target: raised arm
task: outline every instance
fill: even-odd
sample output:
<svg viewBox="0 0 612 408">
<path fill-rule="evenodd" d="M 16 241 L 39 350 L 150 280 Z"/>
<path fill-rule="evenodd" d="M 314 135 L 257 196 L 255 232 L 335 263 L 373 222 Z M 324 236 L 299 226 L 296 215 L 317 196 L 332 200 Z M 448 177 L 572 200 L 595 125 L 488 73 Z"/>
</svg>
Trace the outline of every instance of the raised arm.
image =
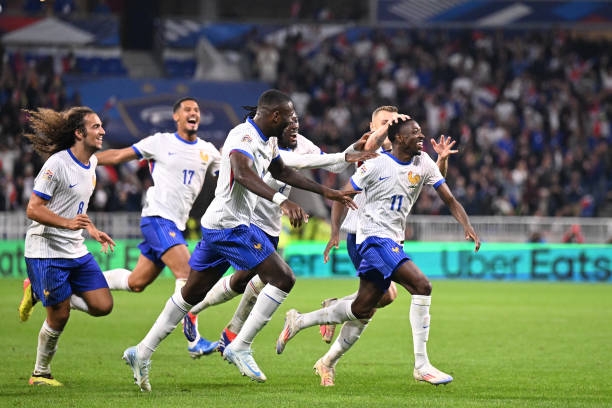
<svg viewBox="0 0 612 408">
<path fill-rule="evenodd" d="M 437 143 L 432 137 L 431 142 L 434 150 L 438 156 L 436 163 L 442 175 L 446 177 L 448 166 L 448 158 L 453 154 L 455 154 L 459 151 L 451 148 L 455 145 L 456 141 L 449 137 L 441 135 Z"/>
<path fill-rule="evenodd" d="M 390 124 L 396 122 L 401 119 L 402 120 L 406 120 L 410 119 L 410 116 L 403 114 L 398 113 L 394 113 L 392 119 L 387 122 L 383 125 L 379 127 L 368 135 L 363 150 L 366 151 L 375 151 L 379 149 L 384 143 L 387 136 L 387 131 Z M 366 133 L 362 138 L 368 134 Z"/>
<path fill-rule="evenodd" d="M 135 150 L 131 146 L 126 148 L 118 149 L 110 149 L 99 152 L 95 154 L 98 159 L 98 165 L 115 165 L 129 161 L 139 159 L 137 155 Z"/>
</svg>

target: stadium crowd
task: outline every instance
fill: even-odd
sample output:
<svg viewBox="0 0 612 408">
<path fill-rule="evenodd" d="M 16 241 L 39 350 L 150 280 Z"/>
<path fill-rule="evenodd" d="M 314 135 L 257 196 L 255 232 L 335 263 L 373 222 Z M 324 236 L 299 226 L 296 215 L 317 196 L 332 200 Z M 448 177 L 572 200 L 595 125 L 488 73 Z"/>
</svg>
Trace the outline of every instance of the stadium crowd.
<svg viewBox="0 0 612 408">
<path fill-rule="evenodd" d="M 319 41 L 314 33 L 297 32 L 278 43 L 257 40 L 261 37 L 250 33 L 241 52 L 250 63 L 249 78 L 261 79 L 292 96 L 300 119 L 301 132 L 327 152 L 339 152 L 368 129 L 369 113 L 377 106 L 385 104 L 395 105 L 418 120 L 427 137 L 452 136 L 461 152 L 450 161 L 447 179 L 458 199 L 471 215 L 612 216 L 612 159 L 610 118 L 612 114 L 612 65 L 609 48 L 604 40 L 592 40 L 565 30 L 514 32 L 510 31 L 438 30 L 380 30 L 364 28 Z M 71 70 L 70 60 L 44 59 L 32 64 L 15 54 L 4 58 L 0 78 L 0 210 L 24 209 L 41 162 L 21 136 L 23 120 L 22 108 L 49 107 L 61 109 L 82 103 L 79 95 L 66 95 L 61 76 Z M 90 208 L 97 211 L 140 211 L 143 190 L 151 183 L 145 166 L 135 166 L 128 172 L 106 167 L 99 170 L 99 185 Z M 423 192 L 413 214 L 442 214 L 446 211 L 433 192 Z M 314 175 L 332 186 L 339 186 L 347 178 L 319 172 Z"/>
</svg>

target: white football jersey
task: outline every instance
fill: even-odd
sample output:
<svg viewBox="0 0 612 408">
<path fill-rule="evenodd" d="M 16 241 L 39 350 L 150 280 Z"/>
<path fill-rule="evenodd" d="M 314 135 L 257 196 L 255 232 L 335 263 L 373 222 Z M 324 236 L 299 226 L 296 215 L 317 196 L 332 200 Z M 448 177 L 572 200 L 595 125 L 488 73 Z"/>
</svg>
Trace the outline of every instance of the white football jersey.
<svg viewBox="0 0 612 408">
<path fill-rule="evenodd" d="M 173 221 L 179 230 L 184 230 L 192 207 L 201 190 L 205 180 L 206 174 L 218 174 L 221 154 L 214 145 L 199 138 L 192 142 L 184 140 L 176 133 L 156 133 L 137 142 L 132 147 L 140 159 L 148 160 L 150 172 L 154 183 L 147 191 L 145 201 L 142 211 L 142 216 L 158 216 Z"/>
<path fill-rule="evenodd" d="M 297 147 L 293 150 L 278 149 L 285 165 L 298 169 L 303 169 L 322 168 L 329 171 L 339 173 L 347 168 L 352 164 L 345 161 L 345 153 L 326 154 L 322 152 L 320 148 L 311 141 L 298 133 L 297 138 Z M 281 221 L 282 212 L 278 204 L 258 196 L 257 204 L 253 216 L 252 223 L 256 225 L 269 235 L 276 237 L 280 235 L 282 226 Z M 273 178 L 271 174 L 267 172 L 263 179 L 269 186 L 287 197 L 289 196 L 292 186 Z"/>
<path fill-rule="evenodd" d="M 358 213 L 361 208 L 365 202 L 364 194 L 357 194 L 353 199 L 353 200 L 357 206 L 357 210 L 348 209 L 344 220 L 341 225 L 340 230 L 348 234 L 357 234 L 358 217 Z M 382 147 L 376 151 L 380 154 L 385 153 Z"/>
<path fill-rule="evenodd" d="M 230 161 L 230 154 L 237 152 L 247 156 L 253 161 L 252 170 L 262 178 L 264 177 L 272 160 L 278 158 L 279 154 L 276 137 L 267 138 L 256 125 L 250 117 L 247 120 L 233 128 L 229 133 L 223 145 L 221 162 L 218 180 L 214 198 L 201 219 L 202 227 L 210 229 L 222 229 L 233 228 L 239 225 L 250 225 L 258 196 L 239 183 L 235 182 Z"/>
<path fill-rule="evenodd" d="M 60 216 L 71 219 L 78 214 L 86 214 L 90 198 L 93 193 L 96 183 L 95 169 L 97 164 L 97 157 L 92 155 L 87 165 L 82 163 L 67 149 L 51 155 L 42 167 L 35 180 L 33 192 L 40 197 L 48 201 L 47 208 L 54 213 Z M 24 256 L 30 258 L 77 258 L 85 255 L 89 252 L 84 243 L 83 229 L 75 231 L 47 226 L 33 220 L 26 233 Z"/>
<path fill-rule="evenodd" d="M 356 241 L 359 245 L 368 237 L 373 236 L 391 239 L 399 243 L 404 242 L 407 217 L 420 193 L 423 185 L 440 186 L 445 180 L 436 164 L 427 153 L 423 152 L 408 162 L 400 162 L 392 153 L 387 152 L 374 159 L 368 161 L 361 165 L 351 179 L 354 189 L 361 190 L 366 202 L 358 212 L 359 216 Z"/>
</svg>

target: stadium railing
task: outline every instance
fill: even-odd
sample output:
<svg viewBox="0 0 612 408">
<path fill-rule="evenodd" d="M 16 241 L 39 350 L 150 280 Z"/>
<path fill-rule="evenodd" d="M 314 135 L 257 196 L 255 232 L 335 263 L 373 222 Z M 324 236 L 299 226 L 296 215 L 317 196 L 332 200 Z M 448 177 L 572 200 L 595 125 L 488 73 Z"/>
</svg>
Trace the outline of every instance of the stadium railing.
<svg viewBox="0 0 612 408">
<path fill-rule="evenodd" d="M 487 216 L 474 216 L 469 219 L 484 242 L 527 242 L 534 232 L 538 232 L 546 242 L 555 243 L 562 242 L 564 233 L 574 225 L 580 226 L 585 243 L 607 243 L 612 239 L 612 218 L 542 217 Z M 410 216 L 408 226 L 409 233 L 408 239 L 428 242 L 463 241 L 463 229 L 452 216 L 436 216 L 416 215 Z M 113 212 L 105 213 L 100 212 L 88 214 L 99 229 L 108 233 L 115 239 L 141 238 L 139 227 L 140 219 L 140 212 Z M 23 211 L 0 212 L 0 239 L 24 239 L 27 227 L 30 223 Z"/>
</svg>

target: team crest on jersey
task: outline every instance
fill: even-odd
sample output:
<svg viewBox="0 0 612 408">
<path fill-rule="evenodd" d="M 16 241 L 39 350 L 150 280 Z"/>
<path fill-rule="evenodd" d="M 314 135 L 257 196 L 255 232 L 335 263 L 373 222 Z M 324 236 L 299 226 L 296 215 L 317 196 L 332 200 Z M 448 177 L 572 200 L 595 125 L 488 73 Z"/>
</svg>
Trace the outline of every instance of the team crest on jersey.
<svg viewBox="0 0 612 408">
<path fill-rule="evenodd" d="M 97 181 L 95 174 L 92 177 L 92 182 L 93 188 L 95 188 Z"/>
<path fill-rule="evenodd" d="M 54 174 L 52 170 L 50 169 L 46 169 L 42 176 L 43 179 L 50 181 L 52 179 Z"/>
<path fill-rule="evenodd" d="M 252 246 L 256 249 L 259 250 L 261 250 L 262 246 L 262 244 L 260 243 L 256 243 Z"/>
<path fill-rule="evenodd" d="M 417 174 L 413 174 L 412 171 L 410 171 L 407 177 L 410 183 L 413 185 L 419 184 L 420 180 L 421 180 L 421 176 Z"/>
<path fill-rule="evenodd" d="M 43 292 L 44 297 L 47 298 L 49 297 L 50 293 L 51 292 L 47 289 L 44 289 Z"/>
<path fill-rule="evenodd" d="M 250 143 L 252 142 L 252 138 L 249 134 L 243 136 L 241 141 L 244 143 Z"/>
<path fill-rule="evenodd" d="M 200 151 L 200 157 L 203 162 L 207 163 L 209 161 L 209 157 L 208 154 L 207 154 L 202 151 Z"/>
<path fill-rule="evenodd" d="M 170 230 L 169 235 L 174 238 L 175 236 L 176 238 L 176 232 L 172 231 L 171 232 Z"/>
<path fill-rule="evenodd" d="M 395 247 L 391 249 L 393 250 L 392 251 L 396 253 L 399 253 L 400 248 L 399 247 Z"/>
</svg>

